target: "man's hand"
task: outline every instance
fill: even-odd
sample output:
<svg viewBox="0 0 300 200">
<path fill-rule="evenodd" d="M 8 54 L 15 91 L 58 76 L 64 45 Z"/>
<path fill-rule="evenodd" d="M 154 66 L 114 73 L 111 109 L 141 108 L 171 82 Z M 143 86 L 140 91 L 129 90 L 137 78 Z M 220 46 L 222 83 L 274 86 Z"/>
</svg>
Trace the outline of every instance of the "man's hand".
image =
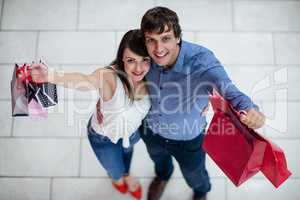
<svg viewBox="0 0 300 200">
<path fill-rule="evenodd" d="M 241 114 L 240 117 L 241 122 L 243 123 L 250 128 L 255 129 L 261 128 L 264 125 L 265 121 L 265 116 L 261 112 L 257 111 L 254 109 L 249 109 L 251 110 L 247 110 L 247 114 Z"/>
</svg>

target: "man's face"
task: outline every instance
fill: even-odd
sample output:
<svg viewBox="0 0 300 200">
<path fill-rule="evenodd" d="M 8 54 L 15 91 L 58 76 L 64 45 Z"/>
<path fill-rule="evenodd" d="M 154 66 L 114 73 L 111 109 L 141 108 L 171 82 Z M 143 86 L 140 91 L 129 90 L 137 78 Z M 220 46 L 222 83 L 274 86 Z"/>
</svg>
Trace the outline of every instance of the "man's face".
<svg viewBox="0 0 300 200">
<path fill-rule="evenodd" d="M 175 63 L 179 53 L 180 47 L 179 49 L 180 38 L 175 37 L 173 29 L 169 29 L 166 25 L 165 28 L 164 32 L 160 34 L 153 32 L 145 32 L 145 43 L 149 54 L 152 59 L 159 65 L 167 68 L 171 66 Z"/>
</svg>

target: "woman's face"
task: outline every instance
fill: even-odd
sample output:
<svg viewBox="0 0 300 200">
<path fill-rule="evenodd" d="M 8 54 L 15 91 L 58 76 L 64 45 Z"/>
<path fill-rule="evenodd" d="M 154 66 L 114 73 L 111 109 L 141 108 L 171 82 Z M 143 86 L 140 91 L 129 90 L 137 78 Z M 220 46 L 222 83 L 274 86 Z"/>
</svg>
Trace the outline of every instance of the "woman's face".
<svg viewBox="0 0 300 200">
<path fill-rule="evenodd" d="M 151 61 L 150 57 L 145 57 L 138 55 L 133 52 L 128 48 L 127 47 L 124 51 L 123 55 L 124 69 L 128 76 L 133 82 L 137 82 L 142 81 L 145 75 L 146 75 L 150 68 L 150 61 Z"/>
</svg>

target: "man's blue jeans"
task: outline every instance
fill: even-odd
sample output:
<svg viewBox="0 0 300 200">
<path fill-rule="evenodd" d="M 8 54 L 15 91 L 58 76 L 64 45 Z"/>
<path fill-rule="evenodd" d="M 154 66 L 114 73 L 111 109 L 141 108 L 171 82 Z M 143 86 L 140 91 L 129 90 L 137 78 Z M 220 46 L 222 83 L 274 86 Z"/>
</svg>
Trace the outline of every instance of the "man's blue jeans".
<svg viewBox="0 0 300 200">
<path fill-rule="evenodd" d="M 100 163 L 106 171 L 111 179 L 115 180 L 115 181 L 119 180 L 123 176 L 129 174 L 130 166 L 132 158 L 133 150 L 133 146 L 140 138 L 138 131 L 134 133 L 130 136 L 130 147 L 125 149 L 122 145 L 122 139 L 118 140 L 117 144 L 112 143 L 110 139 L 107 137 L 99 134 L 91 127 L 89 122 L 88 129 L 88 138 L 92 148 L 96 156 Z"/>
<path fill-rule="evenodd" d="M 201 147 L 203 140 L 204 134 L 201 134 L 195 138 L 191 140 L 187 141 L 179 141 L 167 139 L 155 134 L 146 126 L 144 121 L 144 126 L 140 126 L 140 135 L 146 145 L 148 153 L 155 164 L 155 173 L 160 179 L 165 181 L 169 180 L 173 172 L 174 167 L 172 161 L 172 156 L 176 159 L 179 164 L 182 173 L 188 185 L 192 188 L 194 192 L 196 197 L 201 197 L 205 195 L 210 191 L 211 187 L 208 174 L 205 165 L 205 153 Z"/>
</svg>

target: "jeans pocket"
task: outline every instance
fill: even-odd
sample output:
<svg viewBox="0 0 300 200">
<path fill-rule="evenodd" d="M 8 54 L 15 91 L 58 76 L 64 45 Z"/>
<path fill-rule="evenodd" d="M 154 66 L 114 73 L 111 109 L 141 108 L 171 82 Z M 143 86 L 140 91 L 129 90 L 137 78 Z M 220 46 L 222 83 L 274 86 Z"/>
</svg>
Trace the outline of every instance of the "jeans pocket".
<svg viewBox="0 0 300 200">
<path fill-rule="evenodd" d="M 102 135 L 98 133 L 91 127 L 89 127 L 88 130 L 88 136 L 89 140 L 90 140 L 97 143 L 111 143 L 111 140 L 106 136 Z"/>
<path fill-rule="evenodd" d="M 183 145 L 185 151 L 187 152 L 191 152 L 191 153 L 200 151 L 204 151 L 202 150 L 203 134 L 200 134 L 200 135 L 196 137 L 196 138 L 189 141 L 185 143 L 184 147 Z"/>
<path fill-rule="evenodd" d="M 185 146 L 184 149 L 187 153 L 188 152 L 192 153 L 197 152 L 201 150 L 201 145 L 193 146 L 195 145 L 191 146 Z"/>
<path fill-rule="evenodd" d="M 98 137 L 100 141 L 104 142 L 108 142 L 111 143 L 111 140 L 106 136 L 102 136 L 104 135 L 97 134 L 97 138 Z"/>
</svg>

